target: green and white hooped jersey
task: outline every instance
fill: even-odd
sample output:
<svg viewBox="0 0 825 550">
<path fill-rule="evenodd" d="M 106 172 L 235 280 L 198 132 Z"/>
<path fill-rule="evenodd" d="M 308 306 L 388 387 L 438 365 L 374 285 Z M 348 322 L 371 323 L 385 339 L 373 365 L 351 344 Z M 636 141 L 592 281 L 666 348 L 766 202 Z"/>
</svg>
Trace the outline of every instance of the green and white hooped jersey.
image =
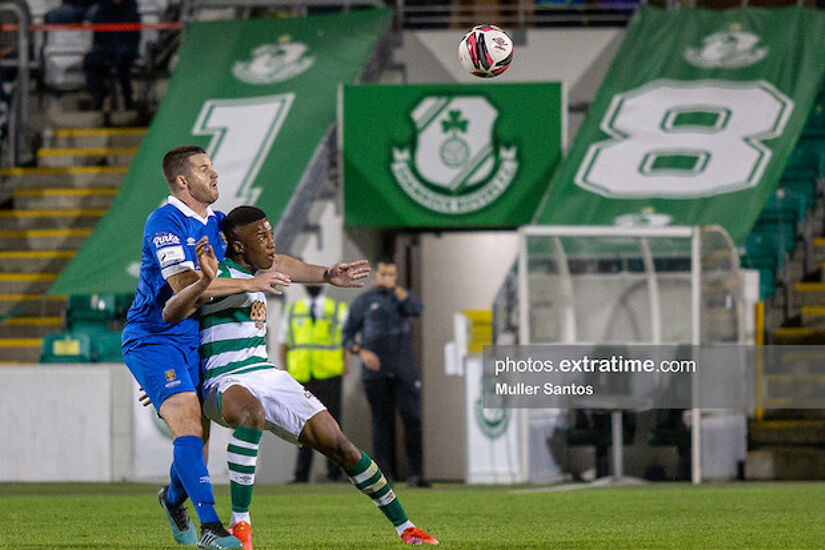
<svg viewBox="0 0 825 550">
<path fill-rule="evenodd" d="M 202 380 L 206 381 L 225 374 L 238 374 L 266 368 L 275 368 L 268 359 L 265 340 L 266 332 L 266 299 L 263 292 L 243 292 L 219 298 L 200 307 L 200 342 L 199 349 Z M 227 257 L 219 265 L 218 277 L 252 278 L 254 275 Z"/>
</svg>

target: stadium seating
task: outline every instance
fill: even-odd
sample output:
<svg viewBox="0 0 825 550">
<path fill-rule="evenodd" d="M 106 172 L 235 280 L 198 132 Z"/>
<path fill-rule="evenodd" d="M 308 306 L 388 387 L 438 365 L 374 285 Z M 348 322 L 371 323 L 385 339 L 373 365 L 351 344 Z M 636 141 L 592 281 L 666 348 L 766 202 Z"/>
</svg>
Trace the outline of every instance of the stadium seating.
<svg viewBox="0 0 825 550">
<path fill-rule="evenodd" d="M 825 93 L 821 92 L 803 131 L 803 135 L 792 152 L 775 192 L 766 202 L 751 232 L 747 237 L 741 257 L 741 265 L 746 268 L 755 269 L 760 272 L 760 294 L 762 299 L 774 296 L 776 284 L 782 280 L 782 269 L 786 262 L 786 256 L 795 250 L 798 238 L 809 242 L 810 237 L 806 227 L 806 219 L 815 208 L 819 192 L 818 185 L 825 177 Z M 806 241 L 804 250 L 809 251 L 811 243 Z"/>
<path fill-rule="evenodd" d="M 67 306 L 66 321 L 68 329 L 72 332 L 105 332 L 110 330 L 112 322 L 117 316 L 117 297 L 112 294 L 94 294 L 92 295 L 79 295 L 69 297 Z"/>
<path fill-rule="evenodd" d="M 91 335 L 93 357 L 95 362 L 122 362 L 121 347 L 121 334 L 118 330 L 113 332 L 97 333 Z"/>
<path fill-rule="evenodd" d="M 92 362 L 91 344 L 89 335 L 84 333 L 56 333 L 45 336 L 43 342 L 43 349 L 40 361 L 42 363 L 55 363 Z"/>
</svg>

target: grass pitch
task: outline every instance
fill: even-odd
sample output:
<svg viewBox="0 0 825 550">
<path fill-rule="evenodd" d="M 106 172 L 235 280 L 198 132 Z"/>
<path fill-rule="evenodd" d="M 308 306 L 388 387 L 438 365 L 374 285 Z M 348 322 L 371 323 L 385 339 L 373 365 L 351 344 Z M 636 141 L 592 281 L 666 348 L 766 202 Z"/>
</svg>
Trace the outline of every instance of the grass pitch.
<svg viewBox="0 0 825 550">
<path fill-rule="evenodd" d="M 439 538 L 444 549 L 555 548 L 790 548 L 822 548 L 825 544 L 825 483 L 750 484 L 736 483 L 695 487 L 682 484 L 653 484 L 640 487 L 566 491 L 438 485 L 431 490 L 398 488 L 399 497 L 413 521 Z M 0 548 L 81 549 L 177 549 L 155 496 L 158 486 L 141 484 L 0 484 Z M 371 502 L 347 484 L 302 486 L 257 486 L 253 501 L 254 539 L 257 550 L 315 548 L 357 549 L 403 547 L 390 526 Z M 229 503 L 228 486 L 215 487 L 219 513 L 228 517 Z"/>
</svg>

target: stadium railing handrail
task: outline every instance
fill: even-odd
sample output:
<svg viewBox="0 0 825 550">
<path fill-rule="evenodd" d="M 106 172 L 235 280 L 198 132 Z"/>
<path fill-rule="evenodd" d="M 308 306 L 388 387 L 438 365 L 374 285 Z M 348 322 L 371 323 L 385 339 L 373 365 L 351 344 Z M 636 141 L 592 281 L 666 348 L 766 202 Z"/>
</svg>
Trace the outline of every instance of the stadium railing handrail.
<svg viewBox="0 0 825 550">
<path fill-rule="evenodd" d="M 8 144 L 7 151 L 9 165 L 16 165 L 22 153 L 23 140 L 28 128 L 28 91 L 30 64 L 29 60 L 30 44 L 30 33 L 28 29 L 31 23 L 31 16 L 27 4 L 21 1 L 13 0 L 1 0 L 0 5 L 0 12 L 12 13 L 18 20 L 16 60 L 6 60 L 2 62 L 3 66 L 14 66 L 18 67 L 18 73 L 10 101 L 7 126 L 8 130 L 7 136 Z"/>
<path fill-rule="evenodd" d="M 439 4 L 422 4 L 420 0 L 399 0 L 396 6 L 400 27 L 428 27 L 469 26 L 483 22 L 520 28 L 538 25 L 591 25 L 595 24 L 622 25 L 627 23 L 639 5 L 648 5 L 668 9 L 691 8 L 730 8 L 730 2 L 717 2 L 713 0 L 641 0 L 637 2 L 614 0 L 604 0 L 597 3 L 545 3 L 540 0 L 516 0 L 512 2 L 492 4 L 475 1 L 459 4 L 449 0 L 444 0 Z M 805 6 L 811 0 L 787 0 L 786 5 Z M 749 7 L 750 0 L 740 0 L 739 7 Z M 480 16 L 486 17 L 485 21 L 479 21 Z"/>
</svg>

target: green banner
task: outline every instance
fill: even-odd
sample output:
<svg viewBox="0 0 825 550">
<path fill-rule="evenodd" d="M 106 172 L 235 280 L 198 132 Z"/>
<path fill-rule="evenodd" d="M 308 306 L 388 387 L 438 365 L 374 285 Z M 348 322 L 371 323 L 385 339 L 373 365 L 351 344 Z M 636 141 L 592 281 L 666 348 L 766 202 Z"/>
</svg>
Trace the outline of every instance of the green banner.
<svg viewBox="0 0 825 550">
<path fill-rule="evenodd" d="M 168 188 L 161 172 L 161 159 L 170 148 L 183 144 L 199 144 L 208 151 L 218 172 L 220 197 L 214 208 L 225 211 L 241 204 L 256 204 L 277 224 L 325 132 L 335 120 L 338 85 L 353 83 L 392 19 L 389 8 L 352 13 L 280 19 L 240 20 L 193 23 L 186 28 L 185 41 L 165 98 L 111 207 L 72 262 L 63 271 L 50 292 L 54 294 L 127 293 L 135 290 L 139 268 L 142 231 L 146 216 L 168 196 Z"/>
<path fill-rule="evenodd" d="M 563 89 L 560 83 L 483 84 L 469 85 L 347 86 L 343 95 L 343 165 L 346 226 L 444 228 L 514 227 L 529 222 L 561 155 L 564 117 Z"/>
<path fill-rule="evenodd" d="M 687 9 L 668 11 L 643 6 L 632 19 L 623 43 L 564 164 L 553 179 L 548 199 L 537 214 L 536 223 L 547 225 L 676 225 L 723 224 L 737 244 L 742 242 L 774 188 L 799 137 L 825 73 L 825 12 L 801 8 L 712 11 Z"/>
</svg>

